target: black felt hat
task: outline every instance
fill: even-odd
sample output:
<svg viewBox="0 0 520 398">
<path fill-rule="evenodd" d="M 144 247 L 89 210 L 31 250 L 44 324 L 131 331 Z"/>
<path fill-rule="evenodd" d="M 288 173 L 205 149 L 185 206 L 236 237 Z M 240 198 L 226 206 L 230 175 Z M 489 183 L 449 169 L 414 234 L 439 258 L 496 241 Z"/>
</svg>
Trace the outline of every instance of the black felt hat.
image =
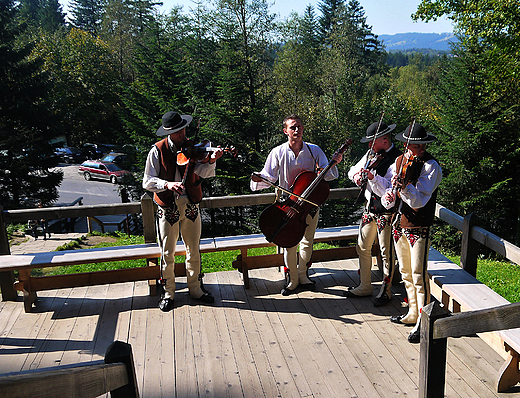
<svg viewBox="0 0 520 398">
<path fill-rule="evenodd" d="M 178 131 L 190 124 L 192 120 L 192 116 L 188 115 L 179 115 L 177 112 L 169 111 L 163 115 L 162 120 L 162 125 L 157 131 L 157 136 L 164 136 Z"/>
<path fill-rule="evenodd" d="M 428 133 L 425 128 L 421 124 L 415 123 L 412 131 L 410 135 L 410 126 L 408 126 L 406 130 L 396 135 L 396 139 L 403 142 L 407 142 L 411 144 L 425 144 L 430 143 L 436 140 L 436 137 L 432 134 Z"/>
<path fill-rule="evenodd" d="M 376 130 L 378 127 L 379 122 L 374 122 L 367 128 L 366 132 L 366 136 L 361 139 L 360 142 L 362 143 L 366 143 L 383 136 L 389 133 L 393 130 L 394 130 L 396 126 L 397 125 L 393 124 L 389 126 L 383 122 L 382 121 L 379 127 L 379 132 L 378 130 L 376 134 Z"/>
</svg>

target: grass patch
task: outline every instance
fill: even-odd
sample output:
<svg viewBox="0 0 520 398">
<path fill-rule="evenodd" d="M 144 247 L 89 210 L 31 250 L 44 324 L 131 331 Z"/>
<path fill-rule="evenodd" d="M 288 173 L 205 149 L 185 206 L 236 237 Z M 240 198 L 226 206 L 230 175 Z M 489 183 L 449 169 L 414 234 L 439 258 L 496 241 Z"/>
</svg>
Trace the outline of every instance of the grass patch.
<svg viewBox="0 0 520 398">
<path fill-rule="evenodd" d="M 39 269 L 32 270 L 32 276 L 46 276 L 90 272 L 131 268 L 146 266 L 146 261 L 142 259 L 100 263 L 82 264 L 70 266 Z M 207 273 L 233 270 L 232 263 L 240 253 L 239 249 L 238 250 L 226 251 L 201 254 L 202 271 Z M 116 238 L 114 242 L 103 242 L 91 247 L 94 248 L 140 244 L 144 243 L 144 238 L 141 236 L 129 236 L 123 233 L 116 232 L 104 235 Z M 248 255 L 255 256 L 272 254 L 276 254 L 276 247 L 267 247 L 263 248 L 254 248 L 248 250 Z M 66 250 L 81 248 L 81 240 L 77 240 L 62 246 L 56 250 Z M 324 243 L 318 243 L 314 245 L 314 249 L 323 249 L 330 248 L 335 246 Z M 185 256 L 175 256 L 176 262 L 185 262 Z M 102 236 L 102 234 L 96 233 L 95 235 Z"/>
<path fill-rule="evenodd" d="M 500 261 L 488 259 L 478 259 L 477 268 L 477 279 L 510 302 L 515 303 L 520 301 L 520 266 L 508 261 Z M 449 259 L 460 266 L 460 256 L 445 256 Z"/>
</svg>

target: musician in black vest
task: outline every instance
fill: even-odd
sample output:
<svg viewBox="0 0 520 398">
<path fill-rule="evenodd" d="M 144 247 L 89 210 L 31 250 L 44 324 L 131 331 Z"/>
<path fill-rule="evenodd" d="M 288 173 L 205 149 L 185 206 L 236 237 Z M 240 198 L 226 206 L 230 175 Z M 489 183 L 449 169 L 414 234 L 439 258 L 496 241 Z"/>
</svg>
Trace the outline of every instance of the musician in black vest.
<svg viewBox="0 0 520 398">
<path fill-rule="evenodd" d="M 393 145 L 390 133 L 396 128 L 395 123 L 389 126 L 383 122 L 374 122 L 367 128 L 365 137 L 361 139 L 361 143 L 368 143 L 368 150 L 358 163 L 350 168 L 348 175 L 350 179 L 362 188 L 362 193 L 366 201 L 363 214 L 360 223 L 358 238 L 356 249 L 359 257 L 360 273 L 360 283 L 356 288 L 351 288 L 344 293 L 345 297 L 354 298 L 371 296 L 373 292 L 371 281 L 372 255 L 371 250 L 376 238 L 378 239 L 383 265 L 383 282 L 379 292 L 374 299 L 374 306 L 382 306 L 389 302 L 392 296 L 391 286 L 395 268 L 395 256 L 391 241 L 391 217 L 394 209 L 385 209 L 381 204 L 381 198 L 374 193 L 374 186 L 379 180 L 384 179 L 391 165 L 402 152 Z"/>
<path fill-rule="evenodd" d="M 430 227 L 433 224 L 438 187 L 442 179 L 442 169 L 434 157 L 426 151 L 426 145 L 436 140 L 435 136 L 427 132 L 424 127 L 415 123 L 395 138 L 406 143 L 407 149 L 405 153 L 397 159 L 391 167 L 392 174 L 391 179 L 387 181 L 387 190 L 382 199 L 382 204 L 388 208 L 396 206 L 397 211 L 392 233 L 400 270 L 405 286 L 408 298 L 408 313 L 391 317 L 391 322 L 414 326 L 408 337 L 409 343 L 418 343 L 420 339 L 420 310 L 430 302 L 429 278 L 427 272 Z"/>
<path fill-rule="evenodd" d="M 157 136 L 167 136 L 152 147 L 147 158 L 143 181 L 143 188 L 154 193 L 154 200 L 158 207 L 156 215 L 156 226 L 159 243 L 161 247 L 161 264 L 164 292 L 159 303 L 159 308 L 165 312 L 172 310 L 175 290 L 175 276 L 174 272 L 176 244 L 179 238 L 179 231 L 186 248 L 186 269 L 189 294 L 193 299 L 206 303 L 211 303 L 215 300 L 212 295 L 203 288 L 202 283 L 200 252 L 201 221 L 199 205 L 195 203 L 191 203 L 186 194 L 186 190 L 182 181 L 186 166 L 177 166 L 177 154 L 186 138 L 186 128 L 192 120 L 191 115 L 180 115 L 175 112 L 167 112 L 162 118 L 162 125 L 157 131 Z M 194 173 L 202 178 L 207 178 L 215 175 L 216 160 L 221 157 L 223 153 L 222 149 L 217 149 L 212 154 L 208 162 L 195 164 Z"/>
</svg>

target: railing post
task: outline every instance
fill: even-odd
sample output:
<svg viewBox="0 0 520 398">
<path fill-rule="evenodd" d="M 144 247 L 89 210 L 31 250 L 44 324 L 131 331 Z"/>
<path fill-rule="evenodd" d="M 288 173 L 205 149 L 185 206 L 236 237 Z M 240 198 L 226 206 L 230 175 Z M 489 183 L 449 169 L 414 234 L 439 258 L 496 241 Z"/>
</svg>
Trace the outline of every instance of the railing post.
<svg viewBox="0 0 520 398">
<path fill-rule="evenodd" d="M 422 308 L 421 314 L 420 337 L 420 356 L 419 379 L 419 398 L 440 398 L 444 397 L 447 348 L 447 338 L 441 339 L 433 339 L 433 327 L 436 320 L 450 315 L 450 313 L 443 308 L 438 301 L 434 300 L 432 303 Z"/>
<path fill-rule="evenodd" d="M 105 355 L 105 364 L 118 363 L 123 363 L 126 365 L 128 378 L 128 384 L 115 390 L 111 391 L 111 398 L 138 398 L 139 396 L 134 364 L 131 345 L 120 341 L 115 341 L 109 346 Z"/>
<path fill-rule="evenodd" d="M 467 272 L 474 277 L 476 277 L 477 263 L 478 258 L 479 246 L 478 242 L 471 238 L 471 231 L 473 227 L 478 224 L 478 219 L 472 212 L 464 217 L 463 223 L 461 249 L 461 267 Z"/>
<path fill-rule="evenodd" d="M 13 271 L 5 271 L 0 273 L 0 287 L 3 301 L 16 301 L 18 297 L 17 293 L 14 287 L 15 280 Z M 8 237 L 2 214 L 3 210 L 3 206 L 0 205 L 0 255 L 9 255 L 10 251 Z"/>
</svg>

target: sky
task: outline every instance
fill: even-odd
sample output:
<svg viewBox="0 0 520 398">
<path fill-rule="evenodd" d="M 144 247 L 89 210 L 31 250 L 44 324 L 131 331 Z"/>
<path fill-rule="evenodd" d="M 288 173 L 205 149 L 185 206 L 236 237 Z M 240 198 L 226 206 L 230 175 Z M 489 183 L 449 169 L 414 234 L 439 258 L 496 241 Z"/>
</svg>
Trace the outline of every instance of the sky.
<svg viewBox="0 0 520 398">
<path fill-rule="evenodd" d="M 416 10 L 421 1 L 419 0 L 359 0 L 360 5 L 364 8 L 367 24 L 372 26 L 372 32 L 377 35 L 414 32 L 425 33 L 439 33 L 452 32 L 452 28 L 451 21 L 444 19 L 439 19 L 438 21 L 425 23 L 421 22 L 414 22 L 410 17 Z M 318 4 L 320 0 L 266 0 L 274 4 L 269 9 L 274 13 L 278 14 L 281 19 L 288 17 L 293 10 L 302 16 L 306 7 L 310 4 L 315 8 L 317 14 L 319 14 Z M 195 8 L 195 3 L 191 0 L 160 0 L 164 3 L 162 11 L 167 13 L 175 5 L 179 5 L 183 6 L 183 11 L 187 13 L 191 8 Z"/>
</svg>

